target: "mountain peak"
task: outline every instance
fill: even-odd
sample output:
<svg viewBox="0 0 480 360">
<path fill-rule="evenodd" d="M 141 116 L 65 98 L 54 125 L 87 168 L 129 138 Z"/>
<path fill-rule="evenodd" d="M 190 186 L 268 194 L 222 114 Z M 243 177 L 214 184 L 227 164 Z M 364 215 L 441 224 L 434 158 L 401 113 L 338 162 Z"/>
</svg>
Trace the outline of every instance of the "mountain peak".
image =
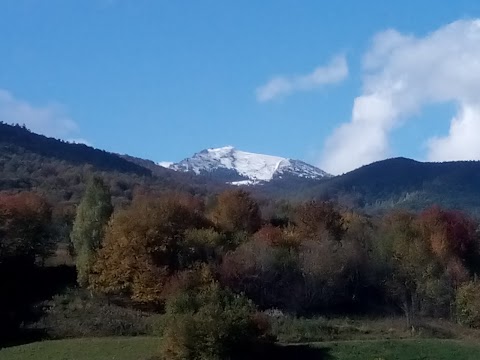
<svg viewBox="0 0 480 360">
<path fill-rule="evenodd" d="M 214 152 L 226 152 L 230 151 L 235 150 L 235 147 L 231 145 L 228 145 L 223 147 L 217 148 L 211 148 L 207 149 L 207 151 Z"/>
<path fill-rule="evenodd" d="M 191 157 L 174 164 L 167 166 L 171 169 L 184 172 L 191 172 L 204 175 L 215 176 L 229 183 L 237 185 L 256 184 L 269 181 L 286 176 L 310 179 L 318 179 L 331 176 L 320 169 L 299 160 L 294 160 L 276 156 L 247 152 L 237 149 L 231 145 L 222 147 L 205 149 L 195 154 Z"/>
</svg>

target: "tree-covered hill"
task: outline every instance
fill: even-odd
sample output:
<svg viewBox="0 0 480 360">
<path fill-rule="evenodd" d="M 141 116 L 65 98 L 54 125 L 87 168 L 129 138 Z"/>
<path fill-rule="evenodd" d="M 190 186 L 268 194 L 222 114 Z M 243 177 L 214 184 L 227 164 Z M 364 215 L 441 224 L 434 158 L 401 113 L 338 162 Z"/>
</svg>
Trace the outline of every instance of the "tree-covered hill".
<svg viewBox="0 0 480 360">
<path fill-rule="evenodd" d="M 61 161 L 65 161 L 73 165 L 77 165 L 82 166 L 86 164 L 92 165 L 97 169 L 103 171 L 116 171 L 144 176 L 151 176 L 151 171 L 143 167 L 126 160 L 114 154 L 88 146 L 84 144 L 71 143 L 44 136 L 31 132 L 24 127 L 18 126 L 13 126 L 0 123 L 0 143 L 2 147 L 2 153 L 13 153 L 18 152 L 20 148 L 25 152 L 35 153 L 42 157 L 55 158 Z"/>
<path fill-rule="evenodd" d="M 82 144 L 75 144 L 33 133 L 23 126 L 0 123 L 0 191 L 8 191 L 31 190 L 45 194 L 54 204 L 65 203 L 77 203 L 85 187 L 87 180 L 93 175 L 100 175 L 108 183 L 116 204 L 131 200 L 133 192 L 147 189 L 156 191 L 169 190 L 176 190 L 194 193 L 203 194 L 218 185 L 211 181 L 207 181 L 200 177 L 194 177 L 157 166 L 151 161 L 127 157 L 101 150 Z"/>
<path fill-rule="evenodd" d="M 436 163 L 420 162 L 404 158 L 393 158 L 367 165 L 348 173 L 328 180 L 307 190 L 310 196 L 336 199 L 348 204 L 369 209 L 387 209 L 393 207 L 403 207 L 418 210 L 433 204 L 438 204 L 450 208 L 457 208 L 471 211 L 480 212 L 480 161 L 463 161 Z"/>
<path fill-rule="evenodd" d="M 83 144 L 74 144 L 36 134 L 21 126 L 14 126 L 0 123 L 0 190 L 33 190 L 43 193 L 55 203 L 77 203 L 84 189 L 87 179 L 94 175 L 102 176 L 111 189 L 115 203 L 130 201 L 134 192 L 144 189 L 157 190 L 178 190 L 203 195 L 216 192 L 228 186 L 212 174 L 207 176 L 178 172 L 159 166 L 152 161 L 125 155 L 120 155 L 93 148 Z M 321 180 L 303 179 L 286 176 L 257 186 L 251 186 L 246 189 L 261 198 L 298 200 L 312 199 L 334 200 L 350 207 L 374 211 L 398 207 L 419 210 L 434 204 L 480 213 L 480 161 L 464 161 L 437 163 L 425 163 L 403 158 L 394 158 L 373 163 L 340 176 Z"/>
</svg>

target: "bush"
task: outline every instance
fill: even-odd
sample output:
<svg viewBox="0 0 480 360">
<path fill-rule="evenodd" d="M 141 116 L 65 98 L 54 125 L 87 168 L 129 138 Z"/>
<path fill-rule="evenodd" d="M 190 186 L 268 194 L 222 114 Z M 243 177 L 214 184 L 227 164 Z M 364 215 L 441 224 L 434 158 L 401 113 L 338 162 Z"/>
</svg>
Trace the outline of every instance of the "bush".
<svg viewBox="0 0 480 360">
<path fill-rule="evenodd" d="M 331 340 L 334 335 L 338 331 L 335 327 L 330 325 L 327 319 L 323 318 L 299 318 L 287 316 L 272 318 L 272 330 L 281 342 L 294 343 L 310 342 Z"/>
<path fill-rule="evenodd" d="M 469 282 L 462 286 L 457 290 L 456 299 L 457 320 L 460 324 L 475 328 L 480 328 L 480 284 L 475 282 Z"/>
<path fill-rule="evenodd" d="M 287 316 L 278 316 L 269 312 L 267 313 L 271 320 L 272 334 L 282 343 L 300 343 L 353 340 L 396 339 L 417 337 L 424 338 L 453 338 L 461 332 L 462 326 L 453 327 L 453 323 L 439 319 L 430 319 L 426 318 L 419 322 L 413 333 L 410 328 L 405 326 L 405 320 L 401 317 L 380 317 L 382 318 L 370 317 L 347 318 L 340 317 L 330 318 L 320 317 L 306 318 Z"/>
<path fill-rule="evenodd" d="M 76 291 L 71 291 L 64 294 L 54 296 L 52 300 L 45 302 L 40 305 L 43 316 L 34 324 L 30 327 L 43 331 L 51 338 L 91 337 L 110 336 L 127 336 L 146 335 L 152 333 L 152 315 L 144 312 L 119 306 L 114 304 L 109 303 L 106 299 L 94 297 L 94 299 L 84 292 Z"/>
<path fill-rule="evenodd" d="M 203 360 L 228 359 L 259 343 L 268 339 L 269 324 L 267 318 L 258 315 L 252 302 L 242 296 L 236 295 L 227 290 L 221 289 L 217 282 L 200 280 L 202 283 L 199 287 L 190 289 L 173 298 L 167 302 L 167 324 L 164 335 L 163 350 L 164 359 L 177 360 L 199 359 Z"/>
</svg>

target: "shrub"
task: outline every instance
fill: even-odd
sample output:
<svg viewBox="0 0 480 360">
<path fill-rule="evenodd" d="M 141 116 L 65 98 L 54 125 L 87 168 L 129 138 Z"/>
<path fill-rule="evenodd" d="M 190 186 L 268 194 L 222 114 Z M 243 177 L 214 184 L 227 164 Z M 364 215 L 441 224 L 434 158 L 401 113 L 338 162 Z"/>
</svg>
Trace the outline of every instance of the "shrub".
<svg viewBox="0 0 480 360">
<path fill-rule="evenodd" d="M 475 328 L 480 328 L 480 284 L 473 282 L 469 282 L 460 287 L 457 291 L 456 298 L 456 302 L 457 318 L 458 322 L 464 325 Z"/>
<path fill-rule="evenodd" d="M 71 291 L 64 294 L 54 296 L 52 300 L 45 302 L 41 304 L 43 315 L 36 323 L 32 325 L 33 328 L 45 331 L 49 338 L 89 337 L 110 336 L 131 336 L 151 334 L 152 330 L 151 314 L 136 310 L 122 307 L 114 304 L 109 303 L 106 299 L 96 297 L 92 298 L 87 293 L 76 291 Z"/>
<path fill-rule="evenodd" d="M 182 249 L 179 256 L 181 259 L 181 264 L 183 268 L 187 268 L 196 262 L 210 262 L 220 257 L 224 247 L 228 248 L 228 243 L 225 235 L 210 228 L 204 229 L 189 229 L 185 231 L 183 243 L 181 245 Z"/>
<path fill-rule="evenodd" d="M 164 359 L 177 360 L 199 359 L 203 360 L 228 359 L 260 342 L 268 339 L 269 324 L 268 319 L 257 314 L 254 305 L 244 296 L 236 295 L 228 290 L 221 289 L 217 282 L 209 280 L 208 277 L 199 280 L 200 286 L 192 288 L 169 300 L 166 305 L 167 313 L 167 324 L 164 335 L 163 352 Z"/>
</svg>

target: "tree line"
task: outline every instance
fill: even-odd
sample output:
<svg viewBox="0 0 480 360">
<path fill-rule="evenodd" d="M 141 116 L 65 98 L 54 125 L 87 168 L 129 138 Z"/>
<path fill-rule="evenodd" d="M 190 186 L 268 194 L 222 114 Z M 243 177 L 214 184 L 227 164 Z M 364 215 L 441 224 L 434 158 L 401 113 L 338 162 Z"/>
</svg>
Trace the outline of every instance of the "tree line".
<svg viewBox="0 0 480 360">
<path fill-rule="evenodd" d="M 93 240 L 98 251 L 92 255 L 93 262 L 89 270 L 89 286 L 92 290 L 117 296 L 127 296 L 133 301 L 160 306 L 181 285 L 182 273 L 187 272 L 199 264 L 207 264 L 222 286 L 246 295 L 263 309 L 275 308 L 292 314 L 338 313 L 402 311 L 410 324 L 417 315 L 447 317 L 453 319 L 457 316 L 455 303 L 458 290 L 476 279 L 480 264 L 477 222 L 464 213 L 432 207 L 418 214 L 396 211 L 374 218 L 351 211 L 343 211 L 331 203 L 311 201 L 292 206 L 287 216 L 262 218 L 258 204 L 245 190 L 229 190 L 220 194 L 208 208 L 202 199 L 186 194 L 165 194 L 158 196 L 139 196 L 127 207 L 114 212 L 110 220 L 105 216 L 104 238 L 101 246 L 99 240 Z M 79 207 L 76 223 L 81 220 L 83 207 Z"/>
<path fill-rule="evenodd" d="M 75 259 L 78 285 L 96 296 L 105 296 L 126 306 L 138 307 L 165 314 L 170 319 L 164 335 L 166 353 L 172 358 L 196 358 L 190 352 L 211 351 L 221 357 L 248 341 L 268 338 L 268 320 L 258 311 L 274 309 L 282 313 L 300 316 L 352 314 L 404 315 L 407 326 L 414 328 L 421 317 L 442 317 L 474 327 L 480 326 L 480 286 L 476 281 L 480 265 L 478 222 L 466 214 L 434 206 L 418 213 L 397 210 L 374 217 L 342 208 L 331 202 L 272 203 L 262 212 L 258 201 L 242 189 L 227 190 L 215 196 L 204 197 L 178 192 L 144 192 L 136 194 L 130 203 L 113 207 L 109 187 L 99 178 L 92 178 L 76 211 L 70 236 Z M 30 266 L 38 264 L 54 250 L 51 206 L 41 196 L 30 193 L 0 194 L 0 265 L 2 286 L 8 283 L 7 268 L 22 273 Z M 1 315 L 12 328 L 23 321 L 10 299 L 21 297 L 6 292 L 2 297 Z M 206 343 L 216 346 L 199 346 Z"/>
</svg>

